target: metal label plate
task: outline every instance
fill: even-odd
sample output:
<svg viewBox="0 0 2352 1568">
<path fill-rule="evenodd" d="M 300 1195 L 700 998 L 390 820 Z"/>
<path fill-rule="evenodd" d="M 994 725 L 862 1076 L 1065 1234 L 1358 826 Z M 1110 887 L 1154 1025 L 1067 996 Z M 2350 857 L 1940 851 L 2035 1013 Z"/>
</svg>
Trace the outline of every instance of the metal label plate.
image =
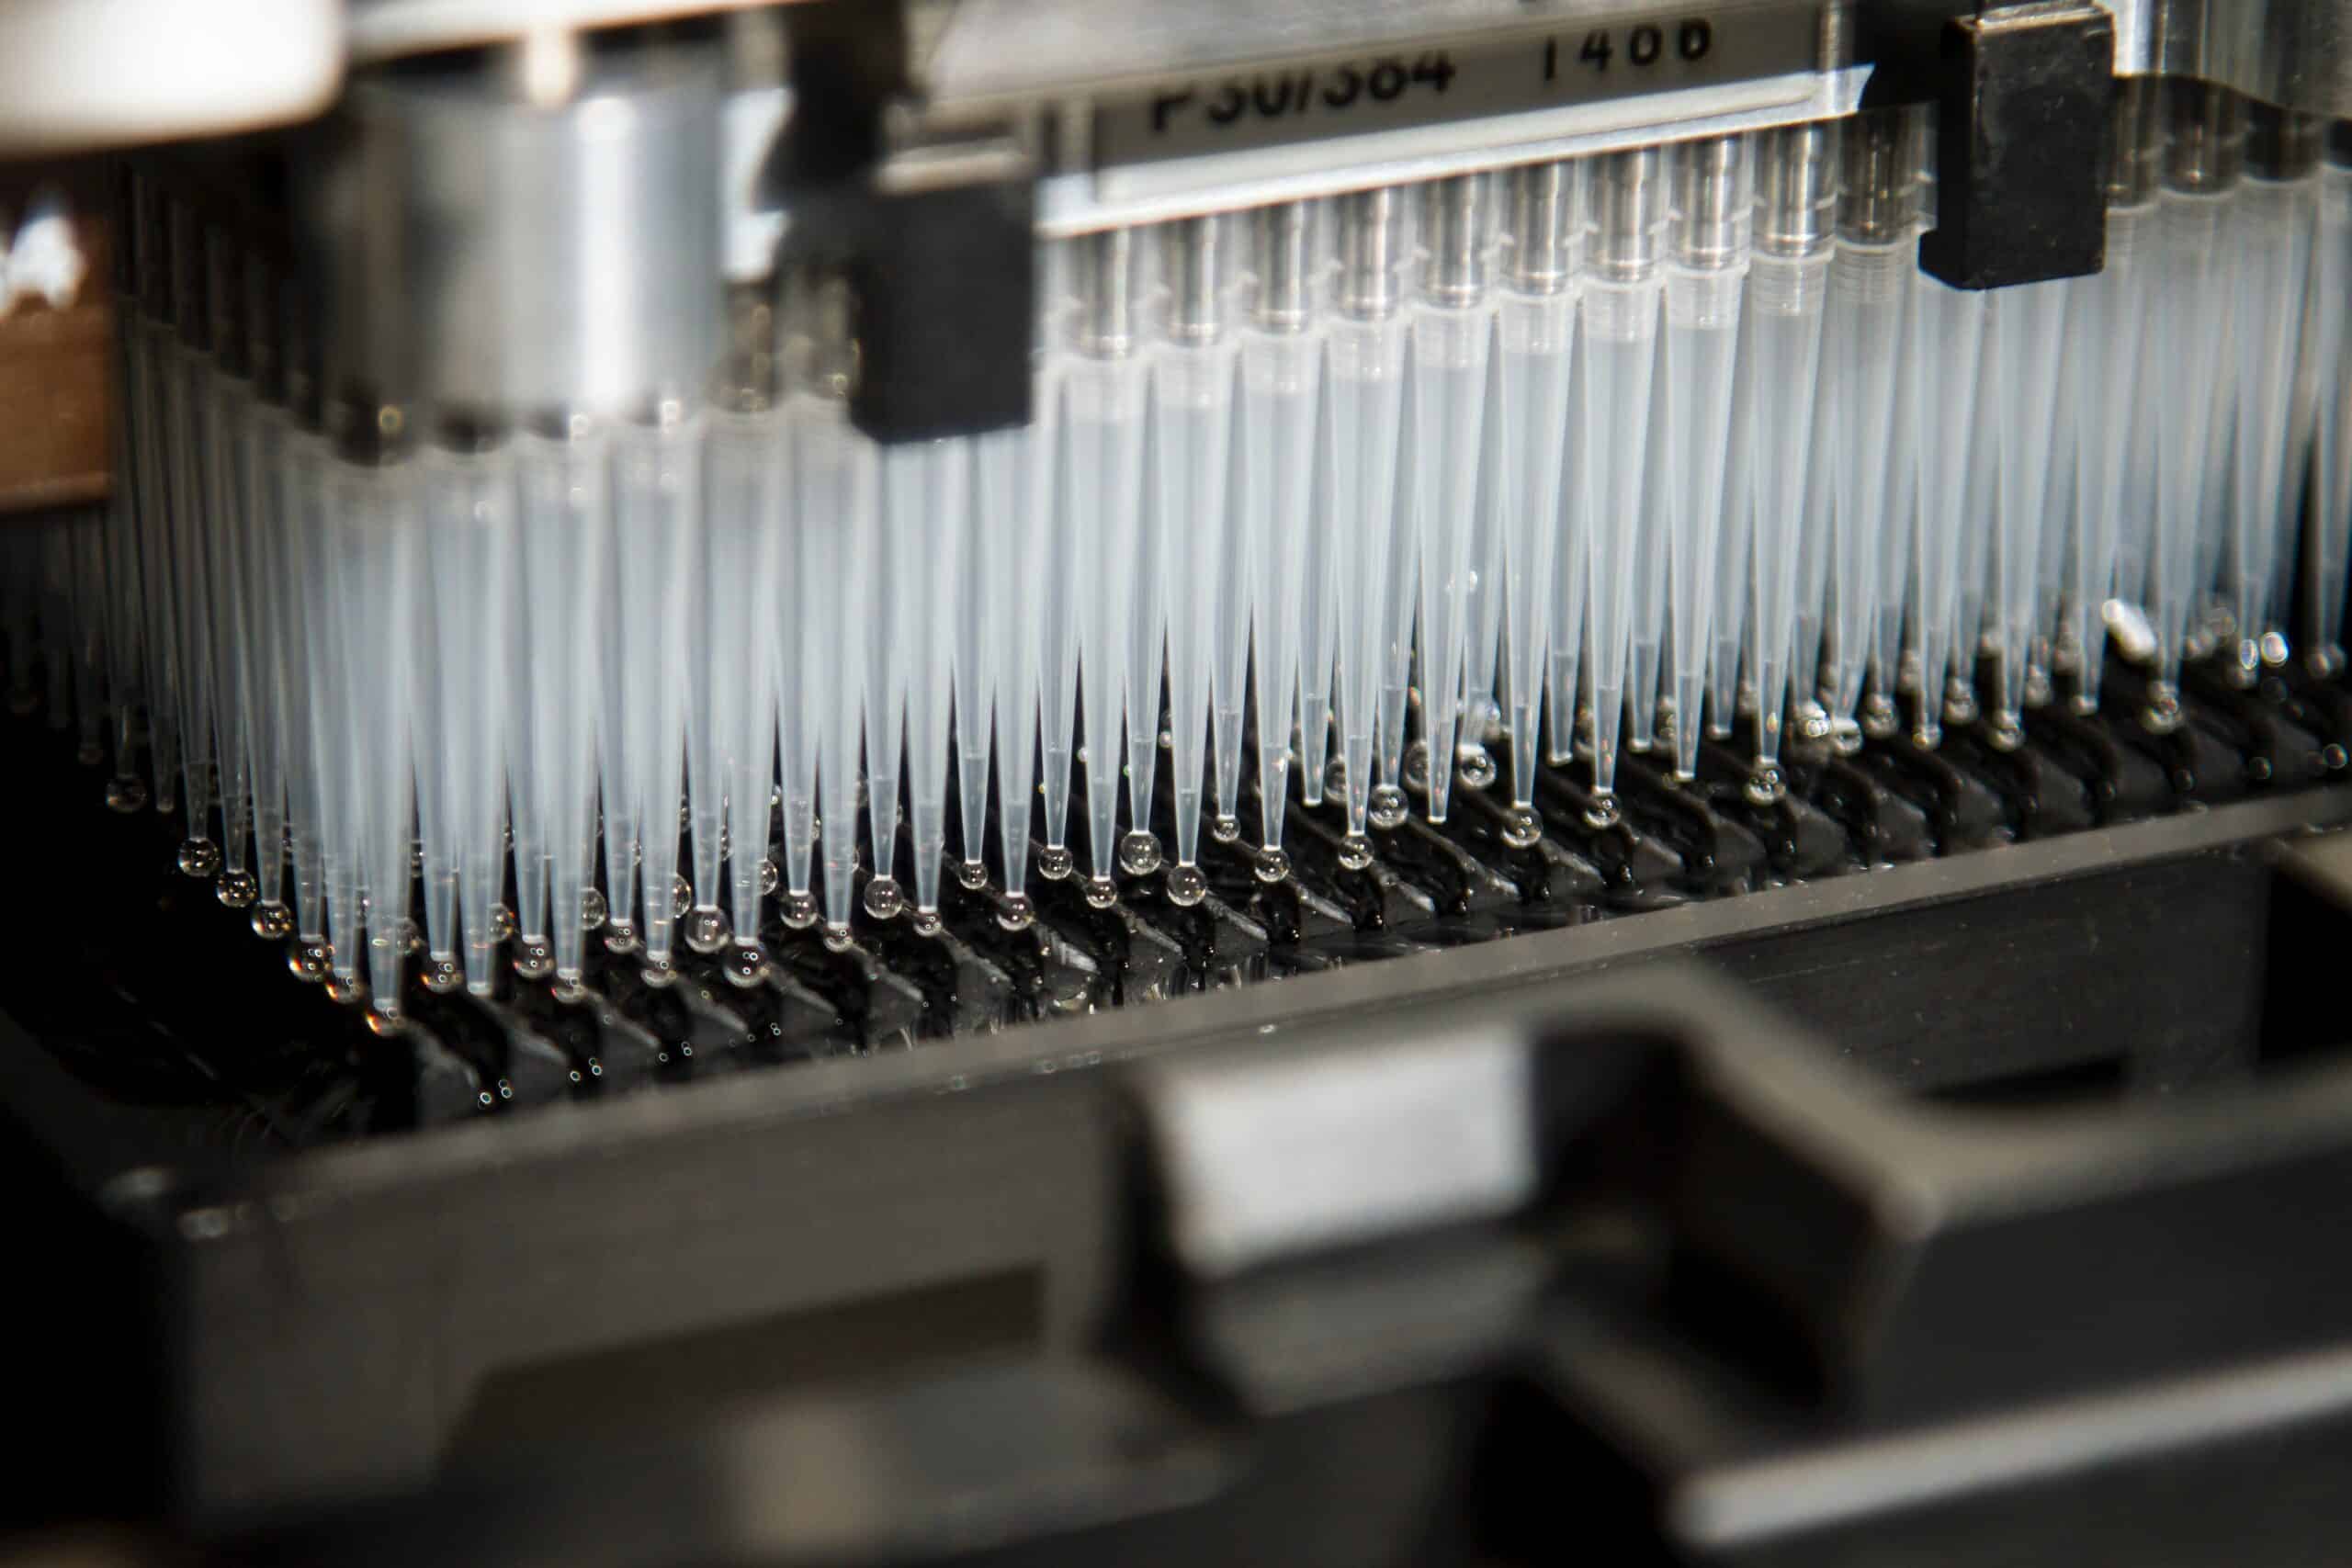
<svg viewBox="0 0 2352 1568">
<path fill-rule="evenodd" d="M 1387 49 L 1297 58 L 1237 70 L 1171 78 L 1097 101 L 1092 147 L 1097 168 L 1246 151 L 1521 113 L 1821 69 L 1824 29 L 1820 0 L 1798 4 L 1663 9 L 1634 17 L 1565 19 Z"/>
</svg>

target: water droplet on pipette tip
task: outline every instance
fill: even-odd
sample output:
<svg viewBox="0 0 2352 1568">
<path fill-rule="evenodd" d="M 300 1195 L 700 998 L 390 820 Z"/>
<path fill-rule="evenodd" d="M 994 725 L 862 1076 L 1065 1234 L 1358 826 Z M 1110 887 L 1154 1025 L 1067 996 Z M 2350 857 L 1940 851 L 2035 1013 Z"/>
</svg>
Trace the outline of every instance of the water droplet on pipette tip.
<svg viewBox="0 0 2352 1568">
<path fill-rule="evenodd" d="M 176 857 L 177 867 L 181 873 L 194 878 L 208 878 L 218 874 L 222 860 L 219 847 L 209 840 L 198 837 L 187 839 L 180 844 Z"/>
<path fill-rule="evenodd" d="M 236 871 L 224 874 L 216 884 L 216 897 L 223 906 L 232 908 L 243 908 L 252 906 L 258 895 L 258 880 L 250 871 Z"/>
<path fill-rule="evenodd" d="M 681 919 L 688 913 L 693 902 L 693 889 L 691 884 L 684 875 L 673 875 L 672 886 L 672 914 L 673 919 Z"/>
<path fill-rule="evenodd" d="M 1118 903 L 1118 891 L 1116 884 L 1112 878 L 1102 876 L 1087 878 L 1083 891 L 1085 899 L 1089 906 L 1097 909 L 1109 909 Z"/>
<path fill-rule="evenodd" d="M 1029 929 L 1035 920 L 1034 906 L 1026 894 L 1013 893 L 1006 895 L 997 913 L 997 921 L 1001 928 L 1009 932 L 1018 932 Z"/>
<path fill-rule="evenodd" d="M 1922 706 L 1913 728 L 1912 740 L 1921 750 L 1932 750 L 1939 748 L 1943 732 L 1941 724 Z"/>
<path fill-rule="evenodd" d="M 1831 748 L 1838 756 L 1850 756 L 1858 754 L 1863 748 L 1864 733 L 1862 725 L 1853 717 L 1832 718 L 1828 739 Z"/>
<path fill-rule="evenodd" d="M 1181 863 L 1170 867 L 1165 881 L 1166 894 L 1170 902 L 1180 907 L 1189 908 L 1196 906 L 1205 898 L 1208 891 L 1207 879 L 1196 865 Z"/>
<path fill-rule="evenodd" d="M 492 939 L 494 942 L 502 942 L 512 939 L 517 932 L 517 919 L 512 908 L 500 902 L 491 905 L 489 921 Z"/>
<path fill-rule="evenodd" d="M 545 979 L 554 972 L 554 961 L 550 946 L 543 941 L 524 940 L 518 942 L 513 964 L 515 973 L 526 980 Z"/>
<path fill-rule="evenodd" d="M 1996 751 L 2012 752 L 2021 748 L 2025 740 L 2025 733 L 2019 716 L 1996 710 L 1985 719 L 1984 728 L 1987 743 Z"/>
<path fill-rule="evenodd" d="M 107 784 L 105 797 L 107 807 L 118 813 L 131 814 L 144 808 L 149 799 L 147 788 L 143 781 L 134 775 L 118 774 L 110 779 Z"/>
<path fill-rule="evenodd" d="M 1040 875 L 1049 881 L 1062 881 L 1073 874 L 1075 868 L 1075 855 L 1064 845 L 1047 845 L 1040 848 L 1035 854 L 1035 868 Z"/>
<path fill-rule="evenodd" d="M 428 959 L 421 973 L 422 981 L 427 989 L 436 994 L 450 994 L 460 988 L 465 981 L 462 971 L 455 957 L 436 956 Z"/>
<path fill-rule="evenodd" d="M 609 908 L 607 899 L 602 891 L 594 887 L 588 887 L 582 894 L 582 915 L 583 929 L 592 931 L 601 929 L 609 919 Z"/>
<path fill-rule="evenodd" d="M 1515 805 L 1504 814 L 1500 832 L 1501 841 L 1513 850 L 1525 850 L 1532 848 L 1540 841 L 1542 835 L 1542 822 L 1539 815 L 1530 805 Z"/>
<path fill-rule="evenodd" d="M 1121 870 L 1132 876 L 1146 876 L 1159 869 L 1163 860 L 1161 846 L 1155 834 L 1147 829 L 1133 829 L 1122 837 L 1117 846 L 1117 860 Z"/>
<path fill-rule="evenodd" d="M 808 929 L 817 923 L 819 917 L 819 904 L 813 893 L 807 891 L 786 893 L 780 901 L 780 918 L 787 929 L 797 931 Z"/>
<path fill-rule="evenodd" d="M 1865 696 L 1861 705 L 1859 722 L 1862 734 L 1871 739 L 1884 740 L 1893 739 L 1900 730 L 1900 715 L 1893 697 L 1884 692 L 1873 690 Z"/>
<path fill-rule="evenodd" d="M 737 943 L 721 966 L 727 979 L 739 988 L 752 988 L 764 983 L 770 972 L 770 961 L 763 947 L 755 942 Z"/>
<path fill-rule="evenodd" d="M 1982 713 L 1974 691 L 1966 680 L 1956 675 L 1947 682 L 1944 697 L 1943 723 L 1955 726 L 1964 726 L 1975 723 Z"/>
<path fill-rule="evenodd" d="M 867 884 L 863 894 L 863 904 L 866 913 L 876 921 L 887 921 L 898 916 L 905 907 L 904 895 L 895 878 L 886 875 L 873 877 Z"/>
<path fill-rule="evenodd" d="M 1797 738 L 1805 743 L 1817 745 L 1826 741 L 1830 738 L 1832 722 L 1827 710 L 1816 700 L 1807 699 L 1794 705 L 1792 715 Z"/>
<path fill-rule="evenodd" d="M 910 926 L 915 934 L 925 937 L 937 936 L 944 929 L 944 920 L 936 908 L 916 908 L 911 918 Z"/>
<path fill-rule="evenodd" d="M 2321 679 L 2333 679 L 2345 669 L 2346 660 L 2345 650 L 2341 647 L 2331 644 L 2318 644 L 2312 646 L 2305 657 L 2306 667 L 2312 675 Z"/>
<path fill-rule="evenodd" d="M 1408 805 L 1404 791 L 1393 784 L 1377 785 L 1371 792 L 1368 803 L 1368 817 L 1372 826 L 1384 830 L 1393 830 L 1403 826 L 1408 816 Z M 1407 770 L 1409 774 L 1410 765 L 1408 761 Z"/>
<path fill-rule="evenodd" d="M 2024 688 L 2024 704 L 2029 708 L 2047 707 L 2054 698 L 2055 690 L 2049 669 L 2038 665 L 2029 669 Z"/>
<path fill-rule="evenodd" d="M 1374 852 L 1369 840 L 1363 835 L 1351 833 L 1343 837 L 1338 847 L 1337 857 L 1339 863 L 1347 870 L 1362 871 L 1370 867 L 1374 861 Z"/>
<path fill-rule="evenodd" d="M 288 969 L 297 978 L 309 983 L 318 983 L 327 978 L 332 970 L 332 950 L 326 943 L 298 943 L 289 950 L 288 956 Z"/>
<path fill-rule="evenodd" d="M 854 944 L 850 927 L 845 923 L 828 922 L 824 925 L 821 938 L 823 945 L 829 950 L 836 953 L 846 952 Z"/>
<path fill-rule="evenodd" d="M 607 952 L 619 955 L 633 954 L 641 949 L 642 943 L 633 922 L 615 920 L 609 921 L 605 931 L 604 940 Z"/>
<path fill-rule="evenodd" d="M 683 934 L 687 945 L 694 952 L 706 955 L 718 953 L 728 942 L 729 933 L 726 918 L 722 912 L 715 908 L 694 909 L 684 918 Z"/>
<path fill-rule="evenodd" d="M 640 965 L 639 974 L 645 984 L 655 988 L 665 988 L 675 983 L 680 975 L 673 959 L 664 957 L 647 957 Z"/>
<path fill-rule="evenodd" d="M 1607 830 L 1618 826 L 1623 818 L 1622 807 L 1616 795 L 1611 791 L 1597 791 L 1581 815 L 1587 828 L 1597 831 Z"/>
<path fill-rule="evenodd" d="M 2226 664 L 2226 677 L 2233 687 L 2241 690 L 2250 690 L 2258 682 L 2261 667 L 2259 646 L 2251 640 L 2236 644 Z"/>
<path fill-rule="evenodd" d="M 558 1002 L 569 1005 L 576 1005 L 586 1000 L 589 995 L 587 987 L 578 976 L 559 974 L 550 984 L 549 994 Z"/>
<path fill-rule="evenodd" d="M 1408 746 L 1403 757 L 1401 773 L 1404 784 L 1416 793 L 1427 793 L 1430 778 L 1430 750 L 1426 739 L 1416 739 Z"/>
<path fill-rule="evenodd" d="M 407 1025 L 397 1007 L 379 1005 L 370 1009 L 366 1016 L 367 1024 L 371 1032 L 380 1038 L 390 1038 L 402 1032 Z"/>
<path fill-rule="evenodd" d="M 2352 763 L 2352 755 L 2342 743 L 2329 742 L 2322 748 L 2320 754 L 2321 764 L 2328 772 L 2340 772 Z"/>
<path fill-rule="evenodd" d="M 1498 775 L 1498 768 L 1492 754 L 1483 743 L 1475 743 L 1457 748 L 1456 756 L 1457 775 L 1462 783 L 1475 789 L 1485 789 L 1492 784 Z"/>
<path fill-rule="evenodd" d="M 2150 683 L 2147 703 L 2141 716 L 2142 726 L 2153 734 L 2168 735 L 2177 731 L 2182 724 L 2184 716 L 2178 692 L 2169 682 L 2159 681 Z"/>
<path fill-rule="evenodd" d="M 2264 666 L 2274 670 L 2282 668 L 2288 663 L 2290 654 L 2289 643 L 2283 633 L 2275 629 L 2264 632 L 2257 643 L 2259 656 Z"/>
<path fill-rule="evenodd" d="M 368 994 L 366 985 L 355 979 L 350 979 L 331 971 L 325 977 L 325 993 L 330 999 L 342 1005 L 356 1005 L 365 1001 Z"/>
<path fill-rule="evenodd" d="M 1269 845 L 1261 849 L 1254 860 L 1252 869 L 1258 880 L 1270 886 L 1279 884 L 1289 877 L 1291 863 L 1288 855 L 1281 847 Z"/>
<path fill-rule="evenodd" d="M 1241 826 L 1238 818 L 1230 815 L 1220 815 L 1213 818 L 1210 829 L 1212 839 L 1217 843 L 1229 844 L 1237 842 L 1240 837 Z"/>
<path fill-rule="evenodd" d="M 1347 785 L 1348 770 L 1345 758 L 1334 754 L 1328 759 L 1324 771 L 1324 788 L 1333 795 L 1344 795 Z"/>
<path fill-rule="evenodd" d="M 758 863 L 755 873 L 758 888 L 762 897 L 774 896 L 781 885 L 782 877 L 780 869 L 773 859 L 763 857 Z"/>
<path fill-rule="evenodd" d="M 988 871 L 984 862 L 977 859 L 959 860 L 956 866 L 956 875 L 959 886 L 967 891 L 978 892 L 985 888 L 988 883 Z"/>
<path fill-rule="evenodd" d="M 76 760 L 83 767 L 96 767 L 105 760 L 106 749 L 100 741 L 93 739 L 81 741 L 76 750 Z"/>
<path fill-rule="evenodd" d="M 283 903 L 265 902 L 254 905 L 249 921 L 250 926 L 256 936 L 268 941 L 279 941 L 293 933 L 294 922 L 291 910 Z"/>
</svg>

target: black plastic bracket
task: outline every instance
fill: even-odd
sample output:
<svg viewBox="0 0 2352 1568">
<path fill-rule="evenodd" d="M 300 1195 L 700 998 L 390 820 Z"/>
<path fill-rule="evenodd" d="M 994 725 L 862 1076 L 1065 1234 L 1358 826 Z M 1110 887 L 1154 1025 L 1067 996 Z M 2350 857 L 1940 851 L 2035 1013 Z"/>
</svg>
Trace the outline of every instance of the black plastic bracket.
<svg viewBox="0 0 2352 1568">
<path fill-rule="evenodd" d="M 852 423 L 878 441 L 899 444 L 1027 423 L 1031 414 L 1031 339 L 1035 310 L 1034 161 L 1005 127 L 909 130 L 920 120 L 908 60 L 904 7 L 895 0 L 811 0 L 786 8 L 797 109 L 766 169 L 769 195 L 795 215 L 786 241 L 786 261 L 834 268 L 849 277 L 856 301 L 857 372 L 848 400 Z"/>
<path fill-rule="evenodd" d="M 2077 0 L 2043 0 L 1972 6 L 1947 0 L 1884 0 L 1866 17 L 1863 47 L 1877 65 L 1865 104 L 1931 101 L 1938 107 L 1938 172 L 1936 225 L 1921 241 L 1920 267 L 1951 287 L 1978 290 L 2093 274 L 2105 265 L 2104 165 L 2113 85 L 2114 24 L 2105 7 Z"/>
</svg>

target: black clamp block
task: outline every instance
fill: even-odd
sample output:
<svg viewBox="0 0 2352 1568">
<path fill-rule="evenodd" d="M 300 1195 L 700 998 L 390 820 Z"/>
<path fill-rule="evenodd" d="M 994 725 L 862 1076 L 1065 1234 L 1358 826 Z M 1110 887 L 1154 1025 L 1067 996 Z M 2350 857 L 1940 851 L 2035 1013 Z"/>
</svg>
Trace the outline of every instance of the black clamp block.
<svg viewBox="0 0 2352 1568">
<path fill-rule="evenodd" d="M 1886 0 L 1868 17 L 1865 44 L 1878 63 L 1866 103 L 1933 101 L 1939 108 L 1936 226 L 1920 242 L 1920 267 L 1951 287 L 1977 290 L 2095 274 L 2104 267 L 2106 148 L 2114 81 L 2114 23 L 2108 9 L 2081 0 L 2042 0 L 1968 7 L 1911 0 Z"/>
</svg>

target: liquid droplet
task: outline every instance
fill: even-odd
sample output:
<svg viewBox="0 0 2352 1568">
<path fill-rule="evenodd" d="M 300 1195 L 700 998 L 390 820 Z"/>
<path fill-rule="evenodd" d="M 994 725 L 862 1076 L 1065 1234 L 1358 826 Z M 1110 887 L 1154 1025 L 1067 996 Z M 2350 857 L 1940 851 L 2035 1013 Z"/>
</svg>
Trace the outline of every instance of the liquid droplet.
<svg viewBox="0 0 2352 1568">
<path fill-rule="evenodd" d="M 615 920 L 609 922 L 605 931 L 604 940 L 608 952 L 619 955 L 632 954 L 640 950 L 642 944 L 633 923 Z"/>
<path fill-rule="evenodd" d="M 665 988 L 675 983 L 680 975 L 673 960 L 666 958 L 649 958 L 640 967 L 640 976 L 648 986 L 656 988 Z"/>
<path fill-rule="evenodd" d="M 1498 774 L 1498 768 L 1492 753 L 1481 743 L 1457 749 L 1456 761 L 1458 776 L 1463 783 L 1475 789 L 1485 789 L 1493 784 Z"/>
<path fill-rule="evenodd" d="M 718 953 L 728 942 L 729 933 L 725 915 L 718 909 L 696 909 L 690 912 L 684 922 L 684 939 L 690 949 L 697 953 L 709 954 Z"/>
<path fill-rule="evenodd" d="M 967 891 L 977 892 L 986 887 L 988 881 L 988 872 L 984 862 L 978 860 L 965 860 L 957 863 L 956 875 L 959 885 Z"/>
<path fill-rule="evenodd" d="M 554 972 L 554 962 L 550 947 L 546 942 L 527 940 L 519 942 L 514 961 L 516 975 L 529 980 L 545 979 Z"/>
<path fill-rule="evenodd" d="M 1165 880 L 1166 894 L 1171 903 L 1186 908 L 1195 907 L 1204 900 L 1208 891 L 1208 884 L 1204 875 L 1195 864 L 1179 863 L 1170 868 Z"/>
<path fill-rule="evenodd" d="M 1852 756 L 1860 753 L 1864 745 L 1864 730 L 1861 724 L 1851 718 L 1840 717 L 1832 720 L 1829 738 L 1831 748 L 1838 756 Z"/>
<path fill-rule="evenodd" d="M 348 980 L 331 972 L 325 976 L 325 993 L 331 1000 L 343 1005 L 356 1005 L 365 1001 L 368 994 L 365 985 L 355 980 Z"/>
<path fill-rule="evenodd" d="M 390 1038 L 403 1032 L 406 1023 L 396 1007 L 379 1006 L 369 1010 L 366 1019 L 368 1029 L 379 1038 Z"/>
<path fill-rule="evenodd" d="M 1427 793 L 1430 777 L 1430 748 L 1426 739 L 1416 739 L 1407 748 L 1402 763 L 1402 779 L 1405 785 L 1417 793 Z"/>
<path fill-rule="evenodd" d="M 258 895 L 258 880 L 251 872 L 239 871 L 224 874 L 216 884 L 216 897 L 223 906 L 232 908 L 243 908 L 252 906 Z"/>
<path fill-rule="evenodd" d="M 829 950 L 838 953 L 848 951 L 854 944 L 851 931 L 847 924 L 827 923 L 824 928 L 822 935 L 823 945 Z"/>
<path fill-rule="evenodd" d="M 1089 906 L 1099 910 L 1112 908 L 1118 901 L 1118 890 L 1115 883 L 1109 877 L 1093 877 L 1087 880 L 1084 888 L 1084 897 Z"/>
<path fill-rule="evenodd" d="M 1780 767 L 1774 762 L 1759 760 L 1752 768 L 1745 783 L 1744 795 L 1750 804 L 1760 807 L 1772 806 L 1781 801 L 1785 794 L 1785 780 Z"/>
<path fill-rule="evenodd" d="M 1238 818 L 1231 816 L 1218 816 L 1213 819 L 1211 826 L 1211 836 L 1217 843 L 1229 844 L 1238 841 L 1241 827 Z"/>
<path fill-rule="evenodd" d="M 2147 704 L 2142 716 L 2143 726 L 2153 734 L 2166 735 L 2176 732 L 2182 725 L 2184 715 L 2178 693 L 2169 682 L 2158 681 L 2150 683 Z"/>
<path fill-rule="evenodd" d="M 781 884 L 781 872 L 775 861 L 763 857 L 758 863 L 756 871 L 757 885 L 762 897 L 775 896 Z"/>
<path fill-rule="evenodd" d="M 1023 894 L 1008 894 L 996 915 L 1001 928 L 1009 932 L 1018 932 L 1029 929 L 1035 921 L 1034 907 L 1029 897 Z"/>
<path fill-rule="evenodd" d="M 578 976 L 559 976 L 550 985 L 549 993 L 556 1001 L 569 1005 L 577 1005 L 588 1000 L 589 990 Z"/>
<path fill-rule="evenodd" d="M 308 983 L 316 983 L 325 980 L 332 971 L 332 950 L 326 943 L 298 943 L 288 951 L 288 963 L 289 970 L 297 978 Z"/>
<path fill-rule="evenodd" d="M 818 901 L 812 892 L 801 891 L 786 895 L 781 901 L 781 919 L 788 930 L 807 930 L 817 923 L 819 913 Z"/>
<path fill-rule="evenodd" d="M 770 960 L 763 948 L 755 942 L 737 944 L 724 962 L 723 972 L 729 982 L 740 988 L 752 988 L 765 983 L 770 971 Z"/>
<path fill-rule="evenodd" d="M 1037 850 L 1035 865 L 1040 875 L 1050 881 L 1062 881 L 1072 875 L 1075 869 L 1075 857 L 1066 846 L 1047 845 Z"/>
<path fill-rule="evenodd" d="M 106 753 L 105 747 L 96 739 L 85 739 L 76 747 L 76 760 L 84 767 L 95 767 L 105 760 Z"/>
<path fill-rule="evenodd" d="M 887 921 L 898 916 L 905 907 L 904 894 L 893 876 L 876 876 L 866 884 L 862 900 L 866 913 L 876 921 Z"/>
<path fill-rule="evenodd" d="M 436 994 L 449 994 L 463 987 L 464 976 L 455 957 L 435 957 L 429 959 L 421 972 L 421 977 L 427 989 Z"/>
<path fill-rule="evenodd" d="M 1290 858 L 1280 846 L 1266 846 L 1260 851 L 1253 866 L 1253 872 L 1259 881 L 1270 885 L 1275 885 L 1286 880 L 1290 874 Z"/>
<path fill-rule="evenodd" d="M 1337 856 L 1340 864 L 1349 871 L 1362 871 L 1370 867 L 1374 861 L 1374 852 L 1369 840 L 1361 835 L 1351 834 L 1343 837 L 1338 848 Z"/>
<path fill-rule="evenodd" d="M 672 914 L 673 919 L 680 919 L 685 916 L 692 907 L 693 897 L 692 886 L 686 877 L 681 874 L 673 877 L 672 887 Z"/>
<path fill-rule="evenodd" d="M 1600 792 L 1596 794 L 1582 814 L 1582 819 L 1588 828 L 1597 831 L 1611 829 L 1618 826 L 1623 818 L 1621 804 L 1613 793 Z"/>
<path fill-rule="evenodd" d="M 492 905 L 490 915 L 490 929 L 493 942 L 503 942 L 514 938 L 517 931 L 516 918 L 512 908 L 501 903 Z"/>
<path fill-rule="evenodd" d="M 605 926 L 609 917 L 608 902 L 603 891 L 590 886 L 582 894 L 582 913 L 583 928 L 588 931 L 596 931 Z"/>
<path fill-rule="evenodd" d="M 1974 723 L 1981 712 L 1974 691 L 1964 679 L 1955 676 L 1947 683 L 1944 700 L 1944 722 L 1953 725 L 1963 726 Z"/>
<path fill-rule="evenodd" d="M 1995 750 L 2011 752 L 2020 750 L 2025 740 L 2025 731 L 2017 715 L 1996 712 L 1987 717 L 1984 724 L 1985 739 Z"/>
<path fill-rule="evenodd" d="M 1507 846 L 1515 850 L 1532 849 L 1542 839 L 1542 823 L 1539 814 L 1531 807 L 1521 805 L 1513 807 L 1505 814 L 1499 835 Z"/>
<path fill-rule="evenodd" d="M 1393 830 L 1403 826 L 1408 817 L 1408 803 L 1403 791 L 1395 784 L 1376 785 L 1371 793 L 1368 804 L 1368 815 L 1372 826 L 1385 830 Z"/>
<path fill-rule="evenodd" d="M 279 941 L 293 933 L 294 922 L 291 910 L 283 903 L 262 903 L 254 905 L 249 923 L 255 936 L 269 941 Z"/>
<path fill-rule="evenodd" d="M 195 878 L 208 878 L 219 873 L 221 862 L 220 848 L 209 840 L 200 837 L 187 839 L 180 845 L 176 858 L 177 867 L 183 874 Z"/>
<path fill-rule="evenodd" d="M 910 927 L 917 935 L 930 937 L 938 935 L 944 930 L 944 922 L 937 909 L 918 908 L 913 914 Z"/>
<path fill-rule="evenodd" d="M 106 803 L 110 809 L 122 814 L 135 813 L 145 807 L 149 798 L 147 788 L 143 781 L 133 775 L 117 775 L 108 781 L 106 790 Z"/>
<path fill-rule="evenodd" d="M 1147 829 L 1135 829 L 1126 834 L 1119 840 L 1117 857 L 1121 870 L 1133 876 L 1148 875 L 1159 869 L 1163 859 L 1161 847 L 1156 836 Z"/>
<path fill-rule="evenodd" d="M 1861 706 L 1859 721 L 1862 733 L 1869 738 L 1883 740 L 1891 739 L 1898 733 L 1900 726 L 1899 713 L 1893 698 L 1887 693 L 1874 690 L 1866 696 Z"/>
<path fill-rule="evenodd" d="M 1343 757 L 1333 755 L 1328 759 L 1324 771 L 1325 776 L 1324 783 L 1327 792 L 1335 795 L 1343 795 L 1346 789 L 1348 770 Z"/>
</svg>

